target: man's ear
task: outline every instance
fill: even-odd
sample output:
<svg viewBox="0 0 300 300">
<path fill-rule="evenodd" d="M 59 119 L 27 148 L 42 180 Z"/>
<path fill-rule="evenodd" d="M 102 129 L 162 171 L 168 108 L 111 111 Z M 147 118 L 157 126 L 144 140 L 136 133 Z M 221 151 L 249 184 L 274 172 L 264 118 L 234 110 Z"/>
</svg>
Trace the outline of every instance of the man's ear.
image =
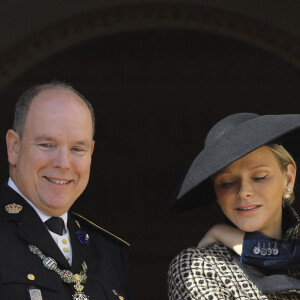
<svg viewBox="0 0 300 300">
<path fill-rule="evenodd" d="M 9 129 L 6 135 L 7 152 L 8 156 L 8 160 L 10 165 L 14 166 L 16 165 L 19 151 L 20 143 L 20 138 L 18 133 L 11 129 Z"/>
<path fill-rule="evenodd" d="M 93 140 L 92 144 L 91 155 L 93 154 L 95 145 L 95 141 Z"/>
</svg>

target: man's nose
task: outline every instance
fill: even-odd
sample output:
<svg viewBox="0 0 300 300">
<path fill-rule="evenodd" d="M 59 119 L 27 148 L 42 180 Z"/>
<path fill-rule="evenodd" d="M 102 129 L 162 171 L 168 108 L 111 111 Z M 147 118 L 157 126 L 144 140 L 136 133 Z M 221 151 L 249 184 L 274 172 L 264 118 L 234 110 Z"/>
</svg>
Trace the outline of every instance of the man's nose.
<svg viewBox="0 0 300 300">
<path fill-rule="evenodd" d="M 56 168 L 68 169 L 70 166 L 70 158 L 69 153 L 67 148 L 62 147 L 57 149 L 53 160 L 53 166 Z"/>
<path fill-rule="evenodd" d="M 238 198 L 241 200 L 248 200 L 252 198 L 253 194 L 253 189 L 251 183 L 245 180 L 241 180 L 240 185 L 239 183 Z"/>
</svg>

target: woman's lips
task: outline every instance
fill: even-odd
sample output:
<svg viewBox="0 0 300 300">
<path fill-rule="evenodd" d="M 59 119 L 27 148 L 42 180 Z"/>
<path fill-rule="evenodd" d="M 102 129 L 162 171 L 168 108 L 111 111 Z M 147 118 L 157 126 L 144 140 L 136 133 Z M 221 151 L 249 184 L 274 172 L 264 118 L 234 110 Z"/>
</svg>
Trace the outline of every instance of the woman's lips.
<svg viewBox="0 0 300 300">
<path fill-rule="evenodd" d="M 235 212 L 236 210 L 238 214 L 243 215 L 247 215 L 252 214 L 258 211 L 259 209 L 262 205 L 248 205 L 246 206 L 240 206 L 236 208 L 235 207 Z"/>
</svg>

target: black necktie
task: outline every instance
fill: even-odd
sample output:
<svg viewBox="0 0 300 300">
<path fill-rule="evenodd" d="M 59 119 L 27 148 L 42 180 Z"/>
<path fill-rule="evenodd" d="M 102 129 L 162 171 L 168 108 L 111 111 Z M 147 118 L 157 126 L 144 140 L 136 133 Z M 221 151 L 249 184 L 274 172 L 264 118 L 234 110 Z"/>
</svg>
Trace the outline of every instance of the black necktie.
<svg viewBox="0 0 300 300">
<path fill-rule="evenodd" d="M 46 221 L 44 222 L 48 229 L 53 232 L 59 235 L 63 235 L 64 227 L 64 222 L 62 218 L 58 217 L 51 217 Z"/>
</svg>

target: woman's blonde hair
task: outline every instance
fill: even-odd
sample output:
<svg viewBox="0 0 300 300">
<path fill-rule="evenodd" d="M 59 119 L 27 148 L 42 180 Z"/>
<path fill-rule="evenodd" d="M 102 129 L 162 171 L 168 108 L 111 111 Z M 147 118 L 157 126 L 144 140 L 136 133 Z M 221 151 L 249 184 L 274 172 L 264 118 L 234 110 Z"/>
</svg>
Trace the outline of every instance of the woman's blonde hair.
<svg viewBox="0 0 300 300">
<path fill-rule="evenodd" d="M 289 152 L 281 145 L 277 144 L 267 144 L 269 145 L 265 145 L 274 153 L 275 156 L 278 160 L 282 171 L 287 171 L 287 166 L 290 164 L 294 166 L 295 170 L 297 170 L 297 167 L 295 162 L 293 158 Z M 286 204 L 291 204 L 294 202 L 295 198 L 294 193 L 292 193 L 290 199 L 283 199 L 283 203 Z"/>
</svg>

